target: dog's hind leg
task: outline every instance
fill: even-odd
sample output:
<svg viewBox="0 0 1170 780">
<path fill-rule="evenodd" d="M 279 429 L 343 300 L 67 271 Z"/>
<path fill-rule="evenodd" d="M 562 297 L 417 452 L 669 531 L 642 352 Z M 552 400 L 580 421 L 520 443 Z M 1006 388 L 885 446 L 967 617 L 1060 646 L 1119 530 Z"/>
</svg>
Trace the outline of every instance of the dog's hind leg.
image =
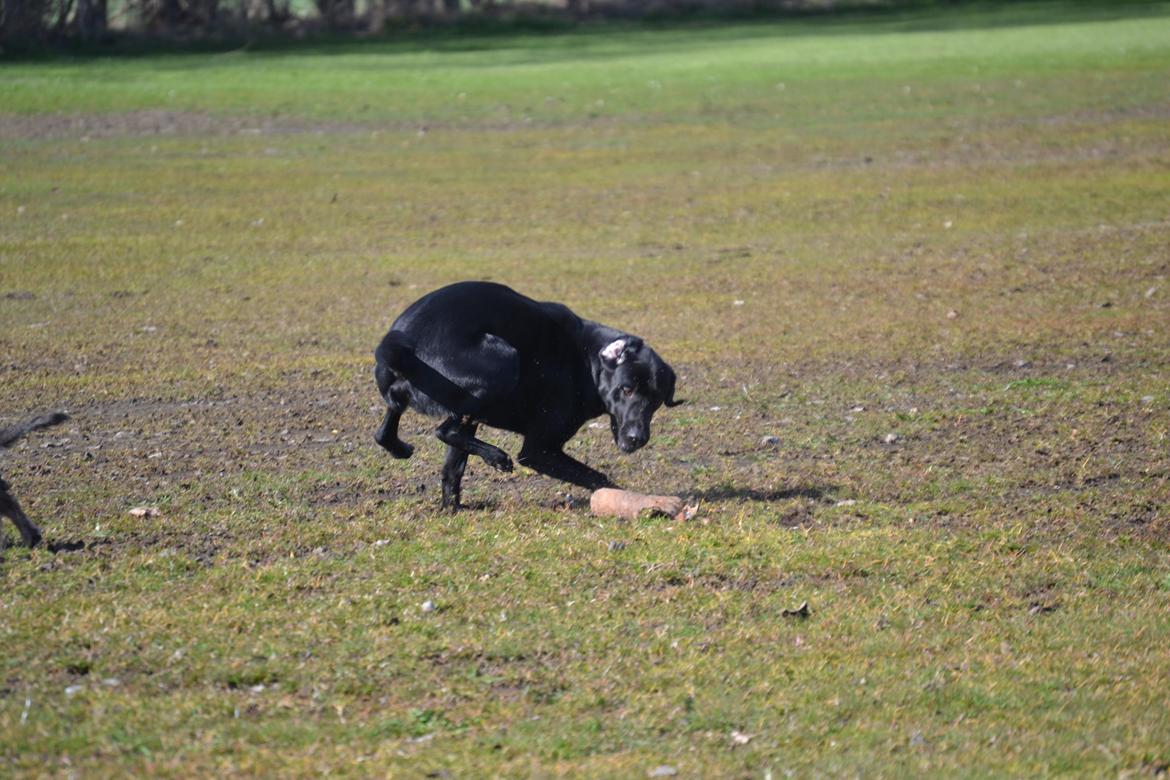
<svg viewBox="0 0 1170 780">
<path fill-rule="evenodd" d="M 474 423 L 462 420 L 459 416 L 450 416 L 436 429 L 436 436 L 444 443 L 451 447 L 466 453 L 477 455 L 494 468 L 503 472 L 511 472 L 513 467 L 511 458 L 501 449 L 475 438 L 474 434 L 476 427 Z"/>
<path fill-rule="evenodd" d="M 29 519 L 24 513 L 16 500 L 8 491 L 8 484 L 0 478 L 0 515 L 9 517 L 17 527 L 26 546 L 34 547 L 41 541 L 42 537 L 40 530 Z"/>
<path fill-rule="evenodd" d="M 401 416 L 406 407 L 406 403 L 397 403 L 391 400 L 381 425 L 375 434 L 375 441 L 394 457 L 400 459 L 410 458 L 414 450 L 413 446 L 401 440 L 398 436 L 398 427 Z"/>
<path fill-rule="evenodd" d="M 375 365 L 375 377 L 381 394 L 388 405 L 388 409 L 381 425 L 375 434 L 375 441 L 394 457 L 401 459 L 409 458 L 413 453 L 413 447 L 400 439 L 398 433 L 399 422 L 402 415 L 409 405 L 410 399 L 409 385 L 404 382 L 387 366 L 380 363 Z"/>
</svg>

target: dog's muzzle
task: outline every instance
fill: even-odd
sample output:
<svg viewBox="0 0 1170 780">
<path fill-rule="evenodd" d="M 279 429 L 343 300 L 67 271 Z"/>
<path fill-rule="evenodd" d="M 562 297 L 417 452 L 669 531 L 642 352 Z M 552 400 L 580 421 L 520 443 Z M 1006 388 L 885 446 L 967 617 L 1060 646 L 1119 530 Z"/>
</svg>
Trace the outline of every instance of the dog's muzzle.
<svg viewBox="0 0 1170 780">
<path fill-rule="evenodd" d="M 625 426 L 615 436 L 615 441 L 620 450 L 628 454 L 638 450 L 648 442 L 649 436 L 648 432 L 644 429 L 634 426 Z"/>
</svg>

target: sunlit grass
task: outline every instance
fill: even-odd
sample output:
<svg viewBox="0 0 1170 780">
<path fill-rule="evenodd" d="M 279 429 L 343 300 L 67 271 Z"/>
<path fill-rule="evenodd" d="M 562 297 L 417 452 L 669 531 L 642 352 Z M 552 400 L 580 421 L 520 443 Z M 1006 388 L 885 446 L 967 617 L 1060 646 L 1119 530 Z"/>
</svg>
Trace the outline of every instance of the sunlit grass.
<svg viewBox="0 0 1170 780">
<path fill-rule="evenodd" d="M 320 49 L 0 64 L 0 329 L 6 421 L 33 410 L 66 407 L 74 420 L 5 454 L 3 473 L 57 551 L 4 549 L 0 595 L 0 766 L 18 776 L 548 776 L 638 777 L 663 764 L 685 777 L 1154 775 L 1166 764 L 1170 562 L 1167 546 L 1167 202 L 1167 18 L 1163 6 L 1086 11 L 1043 5 L 1002 10 L 562 36 L 444 38 Z M 686 494 L 702 502 L 698 521 L 614 523 L 568 506 L 564 488 L 525 472 L 503 477 L 472 461 L 460 516 L 438 515 L 435 483 L 443 452 L 424 417 L 403 419 L 417 456 L 394 462 L 370 442 L 380 416 L 370 352 L 394 314 L 424 291 L 459 278 L 492 278 L 642 335 L 676 366 L 687 405 L 657 415 L 652 444 L 633 457 L 618 455 L 604 430 L 584 428 L 569 450 L 636 489 Z M 517 438 L 487 431 L 484 436 L 515 452 Z M 808 619 L 784 615 L 807 601 Z"/>
</svg>

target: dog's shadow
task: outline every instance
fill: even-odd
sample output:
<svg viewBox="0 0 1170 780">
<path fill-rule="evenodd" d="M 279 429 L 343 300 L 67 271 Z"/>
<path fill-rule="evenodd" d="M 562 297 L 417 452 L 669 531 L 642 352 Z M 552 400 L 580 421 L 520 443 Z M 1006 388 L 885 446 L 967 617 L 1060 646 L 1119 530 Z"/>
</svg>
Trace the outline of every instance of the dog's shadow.
<svg viewBox="0 0 1170 780">
<path fill-rule="evenodd" d="M 819 501 L 828 500 L 835 491 L 834 486 L 824 485 L 825 486 L 810 485 L 779 489 L 764 490 L 747 486 L 728 486 L 724 485 L 710 488 L 690 495 L 705 503 L 717 503 L 747 501 L 751 502 L 772 503 L 801 498 Z"/>
</svg>

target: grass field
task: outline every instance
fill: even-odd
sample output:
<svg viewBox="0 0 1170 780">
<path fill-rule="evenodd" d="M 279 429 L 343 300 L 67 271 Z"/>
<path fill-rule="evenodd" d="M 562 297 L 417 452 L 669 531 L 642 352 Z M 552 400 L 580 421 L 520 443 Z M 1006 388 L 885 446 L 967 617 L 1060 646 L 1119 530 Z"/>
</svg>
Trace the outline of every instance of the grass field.
<svg viewBox="0 0 1170 780">
<path fill-rule="evenodd" d="M 0 423 L 59 407 L 73 419 L 5 453 L 2 472 L 46 536 L 47 548 L 0 551 L 0 776 L 642 777 L 665 765 L 682 777 L 1003 776 L 1157 777 L 1170 765 L 1170 68 L 1170 5 L 1037 5 L 729 25 L 594 29 L 563 35 L 455 36 L 273 50 L 0 63 Z M 650 446 L 624 457 L 603 428 L 583 428 L 569 450 L 634 489 L 683 494 L 702 503 L 693 522 L 596 520 L 581 507 L 588 496 L 522 470 L 505 476 L 471 462 L 460 515 L 438 513 L 441 448 L 424 417 L 403 419 L 416 457 L 395 462 L 371 442 L 382 409 L 372 378 L 372 351 L 391 319 L 422 292 L 461 278 L 490 278 L 641 335 L 675 366 L 687 405 L 658 413 Z M 484 437 L 515 453 L 518 439 L 491 431 Z"/>
</svg>

